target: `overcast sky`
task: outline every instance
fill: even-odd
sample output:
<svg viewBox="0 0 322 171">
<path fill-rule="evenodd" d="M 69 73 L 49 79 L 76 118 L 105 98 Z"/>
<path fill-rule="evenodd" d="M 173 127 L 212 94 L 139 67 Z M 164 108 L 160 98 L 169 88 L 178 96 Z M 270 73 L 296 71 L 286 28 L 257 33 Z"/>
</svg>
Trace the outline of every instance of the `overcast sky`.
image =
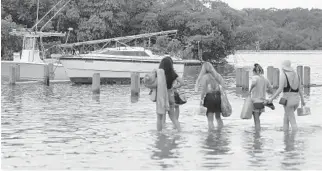
<svg viewBox="0 0 322 171">
<path fill-rule="evenodd" d="M 322 9 L 322 0 L 221 0 L 224 2 L 228 3 L 230 7 L 237 9 L 250 8 L 276 8 L 280 9 L 287 8 L 295 8 L 299 7 L 304 8 L 309 8 L 309 9 L 313 8 L 317 8 Z"/>
</svg>

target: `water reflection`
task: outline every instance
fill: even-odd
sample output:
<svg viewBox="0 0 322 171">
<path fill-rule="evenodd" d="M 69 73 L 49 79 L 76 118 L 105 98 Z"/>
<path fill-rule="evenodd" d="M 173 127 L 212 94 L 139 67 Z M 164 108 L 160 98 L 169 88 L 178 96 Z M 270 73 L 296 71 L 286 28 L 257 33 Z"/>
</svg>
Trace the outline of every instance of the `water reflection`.
<svg viewBox="0 0 322 171">
<path fill-rule="evenodd" d="M 22 104 L 23 94 L 20 85 L 11 85 L 6 87 L 8 88 L 4 90 L 2 88 L 2 97 L 6 98 L 3 100 L 2 101 L 7 101 L 7 104 L 9 101 L 10 107 L 7 108 L 3 107 L 3 102 L 2 103 L 2 110 L 4 110 L 4 112 L 10 111 L 14 113 L 14 114 L 18 114 L 21 113 L 22 109 Z M 3 94 L 6 94 L 6 96 L 3 96 Z M 4 92 L 5 91 L 7 92 Z"/>
<path fill-rule="evenodd" d="M 48 86 L 44 85 L 43 88 L 45 98 L 46 97 L 50 97 L 54 95 L 53 90 L 54 89 L 52 85 L 50 86 Z"/>
<path fill-rule="evenodd" d="M 180 138 L 178 134 L 173 137 L 170 136 L 162 133 L 158 133 L 157 136 L 155 144 L 156 151 L 155 149 L 152 154 L 151 159 L 158 160 L 160 160 L 159 164 L 163 169 L 171 167 L 173 167 L 168 164 L 167 164 L 163 161 L 162 161 L 163 159 L 178 158 L 178 154 L 174 151 L 177 147 L 178 149 L 178 139 Z"/>
<path fill-rule="evenodd" d="M 97 94 L 93 93 L 92 96 L 92 100 L 98 102 L 99 104 L 100 100 L 100 94 Z"/>
<path fill-rule="evenodd" d="M 296 140 L 296 135 L 299 133 L 295 131 L 288 132 L 290 131 L 286 131 L 285 133 L 284 131 L 284 143 L 285 147 L 283 152 L 284 156 L 284 157 L 281 163 L 283 169 L 298 169 L 298 167 L 304 163 L 305 159 L 303 155 L 303 151 L 304 151 L 302 144 L 302 142 Z"/>
<path fill-rule="evenodd" d="M 243 88 L 241 87 L 237 87 L 233 90 L 235 90 L 235 94 L 239 97 L 241 98 L 245 98 L 249 96 L 249 95 L 248 91 L 243 90 Z"/>
<path fill-rule="evenodd" d="M 219 129 L 209 132 L 207 137 L 204 142 L 202 147 L 205 151 L 205 154 L 203 166 L 207 168 L 225 167 L 229 164 L 224 162 L 223 163 L 221 155 L 227 155 L 227 153 L 231 150 L 230 147 L 229 133 L 226 129 L 222 128 L 224 129 Z"/>
<path fill-rule="evenodd" d="M 134 96 L 136 95 L 130 97 L 131 99 L 131 103 L 137 103 L 139 100 L 139 96 Z"/>
<path fill-rule="evenodd" d="M 245 131 L 243 136 L 244 140 L 244 148 L 247 152 L 247 153 L 250 157 L 248 161 L 250 166 L 261 167 L 265 166 L 265 162 L 266 162 L 265 156 L 263 153 L 263 144 L 264 146 L 263 140 L 264 140 L 261 136 L 261 132 L 259 131 L 249 132 Z"/>
</svg>

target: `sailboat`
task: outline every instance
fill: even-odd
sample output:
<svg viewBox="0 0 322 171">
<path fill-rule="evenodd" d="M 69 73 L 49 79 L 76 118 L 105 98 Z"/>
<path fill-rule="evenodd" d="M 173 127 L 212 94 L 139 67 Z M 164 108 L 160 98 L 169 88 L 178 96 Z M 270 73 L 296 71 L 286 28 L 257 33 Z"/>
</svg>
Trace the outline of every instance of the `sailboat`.
<svg viewBox="0 0 322 171">
<path fill-rule="evenodd" d="M 75 52 L 73 53 L 64 53 L 59 59 L 65 68 L 68 76 L 73 83 L 79 83 L 84 84 L 92 82 L 93 73 L 100 73 L 101 82 L 106 83 L 118 83 L 119 81 L 128 80 L 132 72 L 138 72 L 141 78 L 145 76 L 145 74 L 150 72 L 154 69 L 158 69 L 161 59 L 168 55 L 155 55 L 148 48 L 135 46 L 130 46 L 124 43 L 143 38 L 149 38 L 149 45 L 150 43 L 150 38 L 154 36 L 176 34 L 178 30 L 168 30 L 170 31 L 165 31 L 150 33 L 129 36 L 112 38 L 66 44 L 58 45 L 62 48 L 74 50 L 68 52 Z M 171 56 L 176 71 L 182 78 L 184 71 L 185 64 L 195 65 L 194 64 L 200 65 L 200 60 L 183 60 L 179 57 Z M 103 44 L 101 49 L 92 51 L 79 53 L 76 47 L 81 47 L 87 45 L 96 45 L 99 44 Z M 115 46 L 106 48 L 104 46 L 110 42 L 115 42 Z"/>
<path fill-rule="evenodd" d="M 60 1 L 53 7 L 38 21 L 39 0 L 38 0 L 37 9 L 37 22 L 32 28 L 28 29 L 13 30 L 9 33 L 10 35 L 19 36 L 23 37 L 23 42 L 21 54 L 20 52 L 13 53 L 13 61 L 1 61 L 1 76 L 5 78 L 9 76 L 9 67 L 13 65 L 15 66 L 19 66 L 18 74 L 20 80 L 41 80 L 44 78 L 45 70 L 45 66 L 49 63 L 53 63 L 53 67 L 51 68 L 50 73 L 51 80 L 69 80 L 69 79 L 62 64 L 57 60 L 45 61 L 45 51 L 44 47 L 42 43 L 42 38 L 47 37 L 65 37 L 67 33 L 57 32 L 44 32 L 42 31 L 49 22 L 68 4 L 70 0 L 67 0 L 59 10 L 43 25 L 39 31 L 37 31 L 37 26 L 47 15 L 48 17 L 49 12 L 56 8 L 57 5 L 63 2 L 63 0 Z"/>
</svg>

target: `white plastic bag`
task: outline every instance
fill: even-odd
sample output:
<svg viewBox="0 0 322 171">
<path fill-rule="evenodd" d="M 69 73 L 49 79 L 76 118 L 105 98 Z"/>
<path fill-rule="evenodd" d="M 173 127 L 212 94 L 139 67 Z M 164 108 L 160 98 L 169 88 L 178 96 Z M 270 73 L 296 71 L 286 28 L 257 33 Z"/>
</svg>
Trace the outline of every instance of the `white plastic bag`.
<svg viewBox="0 0 322 171">
<path fill-rule="evenodd" d="M 246 98 L 244 102 L 244 103 L 240 117 L 242 119 L 251 119 L 252 117 L 253 107 L 253 103 L 251 98 L 250 96 Z"/>
<path fill-rule="evenodd" d="M 221 94 L 221 106 L 222 116 L 225 117 L 229 117 L 232 113 L 232 108 L 227 96 L 227 95 L 223 89 L 221 85 L 219 85 L 220 90 Z"/>
<path fill-rule="evenodd" d="M 297 115 L 300 116 L 304 116 L 312 114 L 311 113 L 310 108 L 305 106 L 301 106 L 303 107 L 297 109 Z"/>
</svg>

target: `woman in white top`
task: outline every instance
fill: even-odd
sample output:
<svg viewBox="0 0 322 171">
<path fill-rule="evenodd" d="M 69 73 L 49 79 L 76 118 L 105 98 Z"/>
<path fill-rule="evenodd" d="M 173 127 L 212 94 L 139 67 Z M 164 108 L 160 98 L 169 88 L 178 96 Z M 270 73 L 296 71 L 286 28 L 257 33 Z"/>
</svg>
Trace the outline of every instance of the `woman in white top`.
<svg viewBox="0 0 322 171">
<path fill-rule="evenodd" d="M 279 87 L 275 94 L 269 99 L 269 102 L 272 102 L 283 90 L 283 94 L 282 98 L 286 100 L 286 103 L 283 104 L 285 113 L 284 114 L 284 122 L 283 127 L 286 132 L 289 128 L 289 124 L 291 124 L 292 130 L 297 130 L 297 125 L 294 112 L 298 108 L 300 100 L 303 106 L 305 105 L 302 89 L 300 82 L 300 78 L 298 74 L 295 72 L 291 66 L 291 62 L 288 60 L 286 60 L 282 62 L 282 69 L 280 74 Z"/>
<path fill-rule="evenodd" d="M 266 102 L 266 94 L 267 90 L 272 91 L 273 87 L 272 86 L 267 79 L 263 76 L 264 72 L 264 71 L 260 65 L 256 63 L 254 66 L 253 73 L 254 75 L 252 79 L 252 82 L 250 90 L 251 97 L 254 107 L 253 112 L 255 127 L 256 130 L 260 130 L 260 120 L 259 118 L 262 112 L 264 112 L 264 105 L 266 105 L 274 110 L 275 109 L 273 104 L 269 104 L 269 106 Z"/>
</svg>

